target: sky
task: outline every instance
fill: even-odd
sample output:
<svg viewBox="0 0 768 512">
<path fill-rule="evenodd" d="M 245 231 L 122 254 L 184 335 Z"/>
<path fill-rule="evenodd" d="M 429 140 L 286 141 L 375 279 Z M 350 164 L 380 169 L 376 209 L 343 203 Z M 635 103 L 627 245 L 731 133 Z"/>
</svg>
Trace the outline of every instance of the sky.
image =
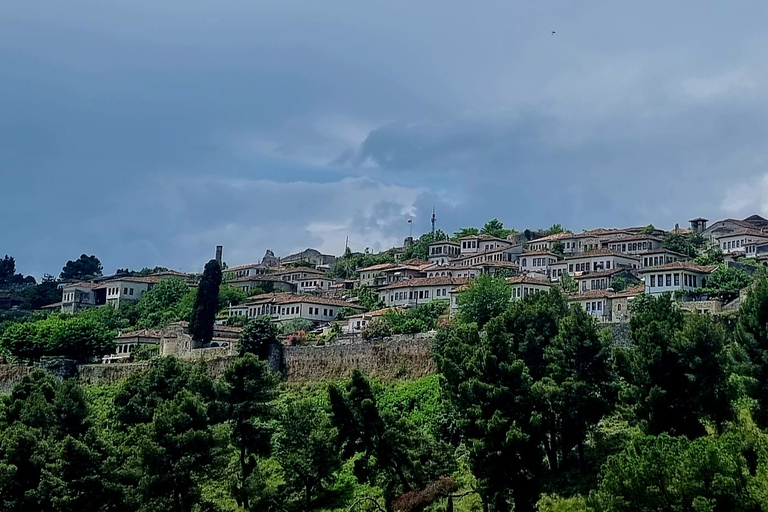
<svg viewBox="0 0 768 512">
<path fill-rule="evenodd" d="M 696 0 L 630 2 L 578 1 L 327 0 L 323 1 L 81 0 L 11 0 L 0 7 L 0 251 L 15 256 L 18 271 L 31 275 L 58 274 L 66 261 L 85 253 L 98 255 L 106 270 L 160 266 L 199 272 L 220 243 L 229 266 L 260 261 L 268 248 L 280 256 L 312 247 L 327 253 L 342 253 L 348 236 L 351 249 L 379 251 L 402 243 L 412 218 L 414 235 L 428 231 L 433 207 L 439 228 L 451 232 L 495 218 L 518 230 L 561 224 L 573 230 L 654 224 L 667 230 L 696 216 L 717 219 L 768 213 L 768 30 L 768 4 L 763 0 L 731 2 Z"/>
</svg>

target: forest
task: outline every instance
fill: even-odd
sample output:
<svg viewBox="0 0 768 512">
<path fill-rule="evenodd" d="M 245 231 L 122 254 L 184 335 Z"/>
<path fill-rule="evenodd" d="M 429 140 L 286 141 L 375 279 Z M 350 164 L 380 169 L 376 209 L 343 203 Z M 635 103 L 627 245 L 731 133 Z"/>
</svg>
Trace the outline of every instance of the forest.
<svg viewBox="0 0 768 512">
<path fill-rule="evenodd" d="M 188 364 L 173 358 L 154 358 L 149 369 L 110 386 L 86 386 L 70 380 L 58 381 L 40 369 L 23 379 L 0 404 L 0 511 L 105 511 L 447 511 L 754 511 L 768 508 L 768 280 L 758 278 L 735 316 L 713 316 L 683 313 L 670 296 L 641 296 L 633 301 L 628 344 L 619 344 L 581 308 L 569 308 L 560 292 L 539 293 L 509 304 L 494 279 L 477 280 L 461 297 L 457 318 L 438 323 L 433 352 L 439 374 L 413 382 L 378 382 L 356 371 L 343 381 L 297 386 L 270 372 L 256 347 L 243 346 L 242 354 L 221 376 L 211 377 L 203 364 Z"/>
</svg>

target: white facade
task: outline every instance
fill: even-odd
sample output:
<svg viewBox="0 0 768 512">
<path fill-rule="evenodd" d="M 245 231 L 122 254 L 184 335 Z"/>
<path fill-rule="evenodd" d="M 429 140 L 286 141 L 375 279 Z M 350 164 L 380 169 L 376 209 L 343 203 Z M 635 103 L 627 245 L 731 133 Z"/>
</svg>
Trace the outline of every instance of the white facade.
<svg viewBox="0 0 768 512">
<path fill-rule="evenodd" d="M 302 280 L 296 282 L 297 286 L 297 293 L 324 294 L 328 292 L 333 282 L 331 278 L 315 276 Z"/>
<path fill-rule="evenodd" d="M 716 243 L 723 252 L 727 254 L 742 254 L 748 257 L 756 255 L 756 246 L 768 243 L 768 235 L 750 230 L 743 230 L 720 237 L 716 239 Z"/>
<path fill-rule="evenodd" d="M 359 306 L 339 300 L 316 297 L 287 294 L 278 294 L 270 297 L 262 297 L 254 301 L 229 308 L 229 316 L 245 316 L 250 319 L 262 316 L 268 316 L 277 321 L 285 321 L 300 318 L 315 322 L 329 322 L 335 320 L 340 308 L 364 309 Z"/>
<path fill-rule="evenodd" d="M 706 286 L 706 282 L 711 272 L 717 268 L 717 266 L 699 266 L 686 263 L 677 262 L 662 266 L 649 268 L 639 271 L 644 277 L 644 281 L 646 293 L 656 296 L 669 292 L 672 293 L 676 292 L 695 291 L 697 288 Z"/>
<path fill-rule="evenodd" d="M 485 235 L 471 235 L 460 239 L 460 254 L 463 256 L 469 254 L 474 254 L 500 248 L 509 247 L 513 245 L 512 241 Z"/>
<path fill-rule="evenodd" d="M 571 275 L 579 275 L 586 272 L 595 272 L 620 268 L 638 268 L 640 262 L 639 258 L 604 249 L 567 258 L 561 261 L 559 265 L 566 264 L 565 270 Z"/>
<path fill-rule="evenodd" d="M 613 251 L 633 255 L 639 255 L 646 252 L 660 249 L 662 240 L 658 237 L 654 237 L 649 235 L 650 236 L 636 236 L 620 238 L 611 241 L 607 243 L 608 248 Z"/>
<path fill-rule="evenodd" d="M 379 296 L 381 301 L 388 307 L 392 307 L 403 306 L 408 307 L 426 303 L 435 300 L 450 300 L 450 294 L 452 289 L 465 283 L 467 279 L 459 278 L 419 278 L 404 281 L 387 286 L 379 290 Z"/>
<path fill-rule="evenodd" d="M 557 263 L 558 259 L 555 254 L 544 251 L 529 251 L 518 254 L 518 263 L 520 267 L 520 272 L 524 274 L 532 274 L 549 275 L 551 266 Z"/>
<path fill-rule="evenodd" d="M 434 242 L 428 245 L 428 261 L 431 263 L 445 264 L 459 256 L 461 252 L 460 243 L 445 240 Z"/>
<path fill-rule="evenodd" d="M 642 268 L 654 267 L 670 263 L 687 261 L 689 259 L 686 255 L 665 249 L 662 249 L 653 251 L 640 255 Z"/>
<path fill-rule="evenodd" d="M 107 303 L 117 308 L 123 301 L 138 301 L 142 295 L 150 289 L 152 283 L 140 281 L 132 279 L 119 279 L 106 282 L 103 286 L 106 286 L 106 297 Z"/>
</svg>

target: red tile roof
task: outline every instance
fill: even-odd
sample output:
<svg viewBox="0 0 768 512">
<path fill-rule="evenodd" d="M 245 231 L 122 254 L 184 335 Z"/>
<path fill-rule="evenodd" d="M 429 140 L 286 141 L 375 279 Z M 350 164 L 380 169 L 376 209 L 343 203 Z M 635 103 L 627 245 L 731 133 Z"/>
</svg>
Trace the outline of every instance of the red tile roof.
<svg viewBox="0 0 768 512">
<path fill-rule="evenodd" d="M 646 273 L 671 270 L 686 270 L 699 273 L 706 274 L 710 273 L 719 267 L 716 265 L 701 266 L 686 262 L 679 262 L 679 261 L 653 267 L 645 268 L 639 270 L 639 273 Z"/>
<path fill-rule="evenodd" d="M 380 288 L 380 290 L 396 289 L 401 288 L 432 286 L 457 286 L 467 282 L 467 278 L 441 277 L 433 277 L 431 278 L 419 278 L 409 279 L 387 285 Z"/>
</svg>

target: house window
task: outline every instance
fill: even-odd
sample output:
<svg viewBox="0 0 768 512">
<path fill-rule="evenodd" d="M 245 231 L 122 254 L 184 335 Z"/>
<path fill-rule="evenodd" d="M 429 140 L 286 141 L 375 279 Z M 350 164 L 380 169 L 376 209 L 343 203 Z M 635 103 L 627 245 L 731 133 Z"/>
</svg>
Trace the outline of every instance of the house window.
<svg viewBox="0 0 768 512">
<path fill-rule="evenodd" d="M 674 276 L 674 284 L 675 286 L 679 286 L 680 284 L 680 275 L 679 273 L 675 273 Z"/>
<path fill-rule="evenodd" d="M 655 275 L 651 275 L 650 278 L 650 287 L 655 287 L 656 285 L 656 277 Z"/>
<path fill-rule="evenodd" d="M 126 295 L 128 294 L 128 288 L 126 287 L 125 286 L 123 294 Z"/>
<path fill-rule="evenodd" d="M 672 275 L 670 274 L 666 274 L 666 279 L 665 279 L 667 287 L 672 286 Z"/>
<path fill-rule="evenodd" d="M 600 311 L 602 310 L 602 304 L 601 302 L 597 302 L 597 310 Z"/>
<path fill-rule="evenodd" d="M 697 285 L 697 278 L 694 274 L 693 276 L 689 276 L 691 277 L 690 282 L 691 280 L 691 285 L 692 287 L 696 287 Z"/>
<path fill-rule="evenodd" d="M 324 316 L 328 316 L 328 310 L 326 309 L 324 309 L 324 313 L 323 314 Z"/>
<path fill-rule="evenodd" d="M 135 289 L 131 288 L 129 290 L 129 295 L 134 295 L 134 290 Z"/>
</svg>

